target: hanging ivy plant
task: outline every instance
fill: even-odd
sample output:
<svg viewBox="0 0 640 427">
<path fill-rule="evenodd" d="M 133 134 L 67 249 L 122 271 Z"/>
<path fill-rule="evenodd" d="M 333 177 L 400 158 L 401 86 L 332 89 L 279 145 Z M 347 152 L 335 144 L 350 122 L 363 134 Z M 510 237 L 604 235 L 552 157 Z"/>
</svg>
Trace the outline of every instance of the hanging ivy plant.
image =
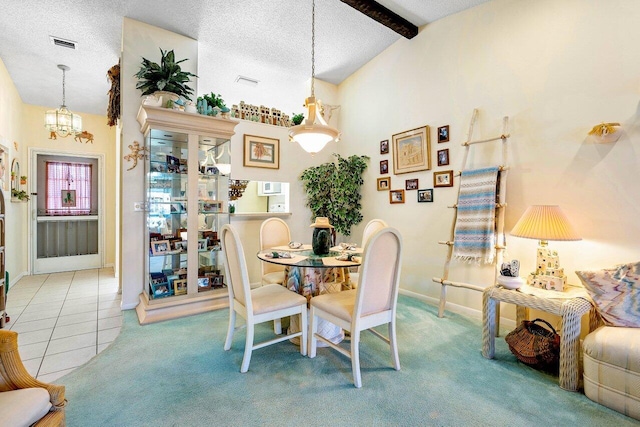
<svg viewBox="0 0 640 427">
<path fill-rule="evenodd" d="M 347 158 L 334 154 L 337 159 L 337 163 L 327 163 L 308 168 L 302 172 L 300 177 L 307 195 L 307 205 L 312 213 L 312 220 L 319 216 L 328 218 L 337 231 L 346 236 L 350 235 L 352 226 L 361 222 L 363 218 L 361 211 L 361 187 L 364 182 L 362 176 L 367 167 L 369 157 L 353 155 Z"/>
</svg>

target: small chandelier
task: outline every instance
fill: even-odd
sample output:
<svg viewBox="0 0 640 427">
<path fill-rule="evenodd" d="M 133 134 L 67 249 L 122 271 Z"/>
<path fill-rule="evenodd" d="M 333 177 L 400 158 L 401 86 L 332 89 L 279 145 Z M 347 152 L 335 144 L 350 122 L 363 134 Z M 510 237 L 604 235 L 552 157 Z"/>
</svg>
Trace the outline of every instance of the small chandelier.
<svg viewBox="0 0 640 427">
<path fill-rule="evenodd" d="M 321 101 L 316 99 L 314 91 L 315 73 L 315 0 L 312 0 L 312 64 L 311 87 L 311 96 L 305 99 L 305 106 L 308 110 L 308 114 L 307 118 L 303 123 L 290 127 L 289 134 L 290 141 L 298 142 L 303 149 L 313 155 L 322 150 L 327 143 L 334 140 L 338 141 L 341 133 L 336 129 L 328 125 L 322 116 L 322 106 Z"/>
<path fill-rule="evenodd" d="M 82 132 L 82 119 L 79 115 L 75 114 L 68 110 L 65 104 L 65 72 L 70 69 L 67 65 L 61 65 L 56 66 L 62 71 L 63 75 L 62 95 L 63 94 L 62 104 L 57 110 L 48 110 L 45 115 L 45 126 L 51 133 L 62 137 L 66 137 L 72 134 L 76 134 Z"/>
</svg>

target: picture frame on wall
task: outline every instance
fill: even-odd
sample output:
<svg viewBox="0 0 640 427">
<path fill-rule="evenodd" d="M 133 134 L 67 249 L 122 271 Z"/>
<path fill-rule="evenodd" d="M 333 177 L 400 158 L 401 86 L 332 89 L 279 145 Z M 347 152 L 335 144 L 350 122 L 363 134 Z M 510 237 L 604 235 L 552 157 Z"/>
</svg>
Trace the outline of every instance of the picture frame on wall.
<svg viewBox="0 0 640 427">
<path fill-rule="evenodd" d="M 380 191 L 385 191 L 389 190 L 390 186 L 390 177 L 386 176 L 388 177 L 382 177 L 377 179 L 377 190 Z"/>
<path fill-rule="evenodd" d="M 61 190 L 61 206 L 64 207 L 76 207 L 76 190 Z"/>
<path fill-rule="evenodd" d="M 437 151 L 437 162 L 438 166 L 442 166 L 449 165 L 449 149 L 443 149 Z"/>
<path fill-rule="evenodd" d="M 279 169 L 279 162 L 280 152 L 279 147 L 280 141 L 277 139 L 245 134 L 244 137 L 244 166 L 262 168 Z"/>
<path fill-rule="evenodd" d="M 434 172 L 433 177 L 434 183 L 433 181 L 434 187 L 453 187 L 453 170 L 448 170 L 446 171 L 440 171 Z"/>
<path fill-rule="evenodd" d="M 380 154 L 388 154 L 389 152 L 389 142 L 388 140 L 384 140 L 380 142 Z"/>
<path fill-rule="evenodd" d="M 0 187 L 5 191 L 9 191 L 9 183 L 10 169 L 8 164 L 9 160 L 9 152 L 8 148 L 4 144 L 4 139 L 0 139 L 1 142 L 0 147 Z"/>
<path fill-rule="evenodd" d="M 405 189 L 408 190 L 417 190 L 419 185 L 418 184 L 418 179 L 407 179 L 409 180 L 405 180 Z"/>
<path fill-rule="evenodd" d="M 388 165 L 388 160 L 383 160 L 381 161 L 380 162 L 380 174 L 386 174 L 389 172 Z"/>
<path fill-rule="evenodd" d="M 450 141 L 449 140 L 449 125 L 445 125 L 437 128 L 438 142 L 438 143 L 442 143 Z"/>
<path fill-rule="evenodd" d="M 427 170 L 431 170 L 431 162 L 429 132 L 429 126 L 417 128 L 392 135 L 393 153 L 393 160 L 394 174 L 400 174 Z"/>
<path fill-rule="evenodd" d="M 425 202 L 433 202 L 433 189 L 420 189 L 417 194 L 417 198 L 418 202 L 422 203 Z"/>
<path fill-rule="evenodd" d="M 401 203 L 405 203 L 405 190 L 401 189 L 397 190 L 393 190 L 389 191 L 389 195 L 390 203 L 393 204 Z"/>
</svg>

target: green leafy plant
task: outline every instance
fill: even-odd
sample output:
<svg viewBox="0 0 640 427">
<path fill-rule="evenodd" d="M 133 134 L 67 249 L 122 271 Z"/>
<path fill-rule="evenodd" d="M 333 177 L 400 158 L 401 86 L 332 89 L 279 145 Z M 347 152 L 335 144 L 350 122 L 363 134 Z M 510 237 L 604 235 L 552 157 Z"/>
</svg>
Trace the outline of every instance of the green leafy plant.
<svg viewBox="0 0 640 427">
<path fill-rule="evenodd" d="M 11 191 L 11 195 L 12 197 L 22 201 L 28 201 L 29 199 L 29 195 L 23 190 L 12 189 Z"/>
<path fill-rule="evenodd" d="M 361 211 L 361 187 L 364 182 L 362 175 L 366 169 L 369 157 L 354 155 L 344 158 L 337 154 L 333 154 L 337 158 L 337 163 L 327 163 L 305 169 L 301 174 L 300 179 L 307 194 L 307 204 L 312 213 L 312 221 L 316 216 L 328 217 L 331 224 L 335 227 L 336 231 L 346 236 L 350 235 L 352 226 L 361 222 L 363 218 Z"/>
<path fill-rule="evenodd" d="M 190 77 L 197 77 L 196 75 L 189 72 L 182 71 L 179 64 L 187 60 L 186 58 L 175 62 L 175 55 L 173 50 L 167 51 L 160 49 L 161 53 L 161 60 L 160 64 L 151 61 L 143 57 L 141 68 L 135 75 L 139 80 L 135 88 L 142 91 L 142 95 L 147 95 L 152 94 L 157 91 L 164 91 L 171 92 L 190 100 L 194 90 L 185 83 L 191 82 Z"/>
<path fill-rule="evenodd" d="M 198 98 L 198 100 L 203 99 L 206 101 L 209 106 L 213 107 L 217 107 L 221 109 L 225 109 L 226 107 L 225 103 L 223 99 L 220 94 L 216 94 L 212 91 L 211 94 L 206 94 L 201 97 Z"/>
<path fill-rule="evenodd" d="M 293 125 L 297 125 L 301 124 L 304 119 L 304 114 L 294 114 L 292 117 L 291 122 L 292 120 Z"/>
</svg>

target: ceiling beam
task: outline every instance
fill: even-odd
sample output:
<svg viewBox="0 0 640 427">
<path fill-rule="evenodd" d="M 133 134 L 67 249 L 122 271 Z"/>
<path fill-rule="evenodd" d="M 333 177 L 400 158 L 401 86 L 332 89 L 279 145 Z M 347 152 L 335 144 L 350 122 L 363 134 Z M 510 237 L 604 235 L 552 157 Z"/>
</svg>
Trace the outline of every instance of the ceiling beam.
<svg viewBox="0 0 640 427">
<path fill-rule="evenodd" d="M 344 3 L 348 5 L 374 20 L 380 23 L 408 39 L 411 39 L 418 34 L 418 27 L 402 17 L 373 0 L 340 0 Z"/>
</svg>

